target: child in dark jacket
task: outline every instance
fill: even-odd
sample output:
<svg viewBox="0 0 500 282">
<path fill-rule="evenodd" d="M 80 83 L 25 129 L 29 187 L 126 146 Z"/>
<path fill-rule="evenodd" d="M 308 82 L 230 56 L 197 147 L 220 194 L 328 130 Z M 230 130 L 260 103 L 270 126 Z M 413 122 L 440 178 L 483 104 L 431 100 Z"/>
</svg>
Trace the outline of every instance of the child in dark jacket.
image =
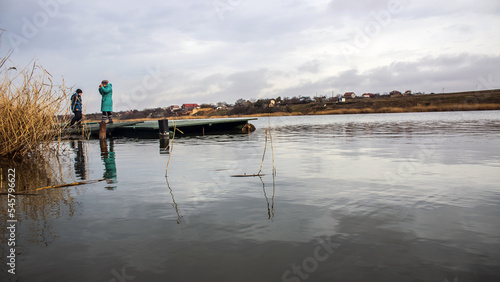
<svg viewBox="0 0 500 282">
<path fill-rule="evenodd" d="M 74 116 L 71 121 L 70 126 L 72 126 L 76 123 L 79 126 L 81 126 L 81 122 L 83 118 L 82 111 L 82 101 L 81 94 L 82 96 L 82 91 L 81 89 L 77 89 L 75 93 L 71 96 L 71 109 L 74 114 Z"/>
</svg>

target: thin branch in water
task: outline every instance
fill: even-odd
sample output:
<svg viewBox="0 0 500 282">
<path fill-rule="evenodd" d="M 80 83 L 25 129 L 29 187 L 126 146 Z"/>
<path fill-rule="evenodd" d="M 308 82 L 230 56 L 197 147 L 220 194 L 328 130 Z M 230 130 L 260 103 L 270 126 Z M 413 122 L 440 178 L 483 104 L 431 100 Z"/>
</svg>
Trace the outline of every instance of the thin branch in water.
<svg viewBox="0 0 500 282">
<path fill-rule="evenodd" d="M 257 174 L 258 175 L 259 175 L 262 169 L 263 164 L 265 157 L 266 150 L 267 146 L 267 140 L 268 132 L 266 128 L 265 133 L 266 131 L 265 141 L 265 145 L 264 149 L 261 163 L 260 168 Z"/>
<path fill-rule="evenodd" d="M 265 176 L 265 174 L 245 174 L 241 175 L 231 175 L 231 177 L 258 177 Z"/>
<path fill-rule="evenodd" d="M 39 188 L 35 189 L 35 191 L 44 190 L 46 189 L 61 188 L 72 186 L 76 186 L 85 184 L 89 184 L 98 182 L 106 180 L 107 179 L 99 179 L 97 180 L 91 180 L 78 182 L 66 184 L 56 185 L 44 187 Z"/>
<path fill-rule="evenodd" d="M 174 124 L 173 135 L 172 139 L 169 145 L 170 149 L 169 157 L 167 162 L 165 175 L 167 178 L 168 173 L 168 169 L 170 161 L 172 155 L 174 142 L 176 130 L 177 130 L 176 126 L 176 122 L 174 120 L 173 122 Z"/>
<path fill-rule="evenodd" d="M 272 136 L 271 132 L 270 117 L 269 118 L 269 129 L 268 127 L 270 141 L 271 145 L 272 157 L 272 166 L 273 180 L 274 182 L 274 177 L 276 174 L 275 160 L 274 155 L 274 150 Z"/>
</svg>

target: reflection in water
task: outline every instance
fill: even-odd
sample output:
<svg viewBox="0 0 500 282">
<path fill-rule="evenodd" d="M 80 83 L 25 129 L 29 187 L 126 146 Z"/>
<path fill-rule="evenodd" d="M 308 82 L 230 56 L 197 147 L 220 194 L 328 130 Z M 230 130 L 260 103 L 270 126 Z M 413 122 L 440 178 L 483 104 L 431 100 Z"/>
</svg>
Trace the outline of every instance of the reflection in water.
<svg viewBox="0 0 500 282">
<path fill-rule="evenodd" d="M 169 189 L 172 199 L 172 205 L 174 208 L 177 214 L 177 224 L 180 224 L 183 216 L 181 215 L 176 202 L 175 199 L 172 188 L 171 187 L 168 180 L 168 179 L 167 175 L 165 178 L 166 180 L 167 186 Z"/>
<path fill-rule="evenodd" d="M 116 184 L 117 180 L 116 164 L 115 160 L 114 143 L 112 137 L 109 142 L 109 152 L 106 139 L 100 139 L 101 158 L 104 164 L 104 168 L 103 178 L 107 180 L 108 186 L 104 187 L 109 190 L 115 190 L 117 186 Z"/>
<path fill-rule="evenodd" d="M 46 246 L 54 242 L 59 235 L 52 230 L 53 222 L 60 218 L 72 218 L 77 212 L 80 204 L 74 197 L 80 193 L 76 187 L 69 189 L 54 189 L 42 190 L 35 195 L 16 195 L 15 202 L 15 218 L 17 221 L 17 230 L 21 230 L 23 244 L 16 247 L 16 253 L 21 254 L 28 250 L 30 244 L 42 244 Z M 1 175 L 3 192 L 7 192 L 5 188 L 8 187 L 7 178 L 8 169 L 15 169 L 15 176 L 16 192 L 20 193 L 40 187 L 56 185 L 60 184 L 68 179 L 72 179 L 73 171 L 67 168 L 72 161 L 68 155 L 62 154 L 55 154 L 39 159 L 27 159 L 17 162 L 10 160 L 0 159 Z M 0 198 L 0 222 L 4 223 L 11 218 L 6 207 L 8 207 L 8 197 L 2 195 Z M 0 263 L 5 266 L 5 261 L 7 248 L 0 248 Z M 0 245 L 7 246 L 7 236 L 0 236 Z"/>
<path fill-rule="evenodd" d="M 85 149 L 84 147 L 83 140 L 77 140 L 76 145 L 74 140 L 73 139 L 70 143 L 71 148 L 74 150 L 75 156 L 74 161 L 75 175 L 78 179 L 83 180 L 87 180 L 86 159 Z"/>
<path fill-rule="evenodd" d="M 275 184 L 274 173 L 273 176 L 273 191 L 271 199 L 271 204 L 270 206 L 269 200 L 266 193 L 265 184 L 261 176 L 259 176 L 260 182 L 261 180 L 264 195 L 267 205 L 268 220 L 269 219 L 274 219 L 274 206 L 275 188 Z"/>
<path fill-rule="evenodd" d="M 102 200 L 107 191 L 96 191 L 97 195 L 77 198 L 82 204 L 50 200 L 59 193 L 68 201 L 78 188 L 45 191 L 50 198 L 20 196 L 21 201 L 40 201 L 21 213 L 29 215 L 29 220 L 22 221 L 19 271 L 22 281 L 108 281 L 132 276 L 134 281 L 161 281 L 168 276 L 173 281 L 277 281 L 287 277 L 289 281 L 446 281 L 492 281 L 499 281 L 500 265 L 498 208 L 500 204 L 498 182 L 500 122 L 497 116 L 490 122 L 478 121 L 467 129 L 464 122 L 439 124 L 448 114 L 433 114 L 434 123 L 420 119 L 408 126 L 396 120 L 408 120 L 410 115 L 376 115 L 360 116 L 304 117 L 272 118 L 282 124 L 272 131 L 280 175 L 276 190 L 280 188 L 279 201 L 272 196 L 269 163 L 264 166 L 264 185 L 247 178 L 228 178 L 232 170 L 243 168 L 255 168 L 261 162 L 266 120 L 253 135 L 183 138 L 176 144 L 176 157 L 181 160 L 170 171 L 183 187 L 168 187 L 172 200 L 165 198 L 165 183 L 161 176 L 167 155 L 159 156 L 157 140 L 127 141 L 118 147 L 125 153 L 115 160 L 121 174 L 120 191 L 124 192 Z M 102 175 L 103 166 L 97 140 L 87 150 L 87 178 L 92 179 Z M 416 168 L 401 184 L 388 185 L 384 172 L 398 173 L 400 163 L 409 163 Z M 406 161 L 413 152 L 420 153 L 422 144 L 436 144 L 423 162 Z M 34 247 L 24 241 L 29 237 L 50 244 Z M 38 228 L 49 227 L 44 230 L 28 230 L 29 221 L 38 221 Z M 215 174 L 209 173 L 214 167 L 227 168 Z M 88 262 L 94 262 L 93 271 L 88 271 Z M 200 215 L 191 219 L 185 211 Z M 5 236 L 0 236 L 1 245 L 6 246 Z M 5 263 L 6 254 L 2 253 L 0 263 Z M 62 191 L 72 191 L 72 195 L 63 196 Z M 56 210 L 65 215 L 57 220 Z M 73 174 L 73 163 L 67 162 L 69 169 Z M 169 216 L 155 216 L 166 210 Z M 47 271 L 55 265 L 59 266 L 57 271 Z M 76 208 L 74 219 L 68 219 Z M 105 154 L 110 149 L 105 141 Z M 303 131 L 296 129 L 305 123 Z M 173 225 L 174 217 L 180 224 Z M 295 131 L 286 131 L 285 125 Z"/>
<path fill-rule="evenodd" d="M 294 118 L 281 117 L 274 120 L 275 124 L 274 131 L 283 136 L 299 136 L 298 140 L 308 139 L 311 136 L 322 138 L 339 137 L 362 137 L 371 136 L 406 137 L 439 134 L 443 136 L 454 136 L 473 133 L 481 134 L 499 130 L 500 126 L 497 121 L 486 120 L 479 122 L 465 119 L 470 113 L 465 114 L 458 112 L 450 112 L 448 113 L 440 113 L 440 120 L 436 120 L 433 113 L 407 113 L 398 115 L 390 114 L 360 115 L 317 116 Z M 302 136 L 302 132 L 308 132 L 307 136 Z"/>
<path fill-rule="evenodd" d="M 169 144 L 170 141 L 168 137 L 160 137 L 159 140 L 159 146 L 160 154 L 169 154 L 170 151 Z"/>
</svg>

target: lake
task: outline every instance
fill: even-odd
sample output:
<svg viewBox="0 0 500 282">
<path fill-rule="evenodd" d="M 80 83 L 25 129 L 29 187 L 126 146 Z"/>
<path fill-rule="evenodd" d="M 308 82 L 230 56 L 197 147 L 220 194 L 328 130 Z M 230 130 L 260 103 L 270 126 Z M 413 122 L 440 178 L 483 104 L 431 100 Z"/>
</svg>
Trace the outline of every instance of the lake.
<svg viewBox="0 0 500 282">
<path fill-rule="evenodd" d="M 374 281 L 500 281 L 500 111 L 460 112 L 268 117 L 251 121 L 258 129 L 252 134 L 229 134 L 183 137 L 176 132 L 171 154 L 161 154 L 159 139 L 108 139 L 105 144 L 95 140 L 62 142 L 68 154 L 54 163 L 56 169 L 46 175 L 57 175 L 60 183 L 102 179 L 108 180 L 77 186 L 42 190 L 40 196 L 17 196 L 16 275 L 7 273 L 7 228 L 2 239 L 2 266 L 1 281 Z M 34 176 L 32 170 L 15 167 L 19 183 Z M 6 197 L 2 196 L 2 222 L 6 222 Z M 2 165 L 5 186 L 8 166 Z M 262 177 L 232 177 L 259 173 Z"/>
</svg>

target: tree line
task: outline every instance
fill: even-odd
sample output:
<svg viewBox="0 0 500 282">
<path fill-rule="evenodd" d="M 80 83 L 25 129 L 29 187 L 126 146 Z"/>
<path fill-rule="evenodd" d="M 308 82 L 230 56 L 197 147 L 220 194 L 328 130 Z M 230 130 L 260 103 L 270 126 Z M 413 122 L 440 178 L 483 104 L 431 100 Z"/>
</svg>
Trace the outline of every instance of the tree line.
<svg viewBox="0 0 500 282">
<path fill-rule="evenodd" d="M 225 102 L 220 102 L 212 104 L 201 104 L 199 108 L 206 109 L 213 109 L 215 115 L 234 115 L 255 114 L 281 112 L 292 112 L 291 106 L 295 105 L 337 101 L 337 97 L 326 98 L 325 96 L 311 98 L 310 96 L 297 96 L 293 97 L 285 97 L 254 99 L 245 99 L 241 98 L 236 100 L 234 104 L 230 104 Z M 193 112 L 191 111 L 174 111 L 167 107 L 158 107 L 156 108 L 148 108 L 141 110 L 134 109 L 133 110 L 114 112 L 113 115 L 117 118 L 121 120 L 170 117 L 187 115 Z M 90 114 L 86 114 L 86 119 L 100 119 L 102 113 L 92 113 Z"/>
</svg>

